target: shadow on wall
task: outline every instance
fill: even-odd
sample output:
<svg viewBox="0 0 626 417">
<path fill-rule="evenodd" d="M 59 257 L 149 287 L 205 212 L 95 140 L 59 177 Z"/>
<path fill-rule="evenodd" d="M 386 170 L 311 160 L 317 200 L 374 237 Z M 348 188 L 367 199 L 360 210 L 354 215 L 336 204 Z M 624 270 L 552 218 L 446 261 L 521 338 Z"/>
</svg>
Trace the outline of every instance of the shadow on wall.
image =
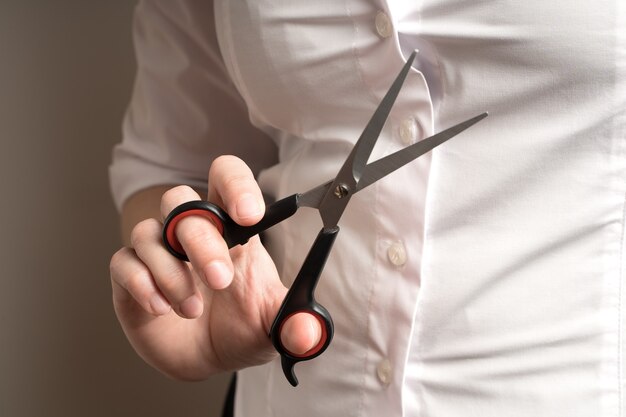
<svg viewBox="0 0 626 417">
<path fill-rule="evenodd" d="M 4 230 L 1 249 L 0 314 L 0 415 L 10 417 L 45 416 L 218 416 L 226 384 L 226 377 L 219 377 L 203 383 L 183 383 L 169 380 L 147 366 L 132 352 L 117 323 L 112 310 L 108 272 L 109 257 L 119 246 L 117 218 L 109 193 L 107 173 L 111 148 L 120 138 L 120 123 L 131 89 L 134 68 L 130 30 L 133 2 L 87 2 L 63 0 L 55 2 L 40 1 L 0 3 L 0 139 L 2 146 L 0 172 L 2 199 L 0 210 Z"/>
</svg>

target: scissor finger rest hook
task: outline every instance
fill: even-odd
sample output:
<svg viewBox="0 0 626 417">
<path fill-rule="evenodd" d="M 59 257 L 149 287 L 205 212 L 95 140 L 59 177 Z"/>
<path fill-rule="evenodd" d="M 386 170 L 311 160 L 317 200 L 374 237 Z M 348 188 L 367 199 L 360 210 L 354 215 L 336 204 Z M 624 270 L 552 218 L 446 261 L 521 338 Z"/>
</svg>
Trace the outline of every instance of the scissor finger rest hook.
<svg viewBox="0 0 626 417">
<path fill-rule="evenodd" d="M 281 356 L 281 363 L 285 376 L 292 386 L 296 386 L 298 381 L 293 368 L 296 363 L 312 359 L 322 354 L 330 344 L 334 333 L 334 327 L 331 315 L 324 307 L 315 300 L 314 295 L 315 288 L 340 228 L 336 227 L 329 229 L 322 229 L 319 233 L 300 270 L 286 296 L 274 321 L 270 330 L 270 337 L 274 346 Z M 295 314 L 302 312 L 312 314 L 320 323 L 322 331 L 320 340 L 316 346 L 303 354 L 295 354 L 286 349 L 281 342 L 281 331 L 286 321 Z"/>
<path fill-rule="evenodd" d="M 322 354 L 331 343 L 334 332 L 334 327 L 332 319 L 327 310 L 321 304 L 315 303 L 305 309 L 299 310 L 285 316 L 279 314 L 275 323 L 276 329 L 272 328 L 270 335 L 273 344 L 275 348 L 281 356 L 281 363 L 284 375 L 292 386 L 298 386 L 298 380 L 295 374 L 294 367 L 296 363 L 313 359 Z M 282 345 L 281 338 L 281 332 L 284 325 L 287 320 L 297 313 L 306 313 L 311 314 L 319 321 L 321 328 L 321 336 L 318 344 L 308 351 L 302 354 L 298 354 L 291 352 Z"/>
</svg>

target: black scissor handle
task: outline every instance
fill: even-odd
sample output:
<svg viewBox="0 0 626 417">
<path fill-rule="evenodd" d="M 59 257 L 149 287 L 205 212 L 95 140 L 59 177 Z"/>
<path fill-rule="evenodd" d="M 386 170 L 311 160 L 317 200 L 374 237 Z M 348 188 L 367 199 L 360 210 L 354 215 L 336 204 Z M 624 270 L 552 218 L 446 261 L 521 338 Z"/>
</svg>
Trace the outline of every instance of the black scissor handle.
<svg viewBox="0 0 626 417">
<path fill-rule="evenodd" d="M 178 222 L 184 218 L 191 216 L 201 216 L 210 220 L 215 226 L 220 234 L 224 235 L 225 227 L 232 227 L 230 223 L 234 223 L 224 210 L 217 206 L 207 201 L 198 200 L 196 201 L 191 201 L 181 204 L 171 211 L 164 222 L 162 235 L 164 244 L 168 251 L 174 256 L 184 261 L 189 261 L 189 260 L 181 244 L 177 238 L 175 232 Z"/>
<path fill-rule="evenodd" d="M 322 354 L 329 346 L 334 333 L 334 327 L 331 315 L 324 307 L 315 300 L 314 296 L 315 288 L 330 252 L 339 229 L 336 227 L 331 229 L 322 229 L 319 233 L 300 270 L 285 298 L 274 321 L 270 330 L 270 337 L 275 348 L 281 356 L 281 363 L 285 376 L 292 386 L 299 385 L 294 370 L 295 363 L 310 360 Z M 295 354 L 286 349 L 282 344 L 280 335 L 284 323 L 293 315 L 302 312 L 312 314 L 321 324 L 322 332 L 321 339 L 315 347 L 303 354 Z"/>
<path fill-rule="evenodd" d="M 294 194 L 278 201 L 267 207 L 263 218 L 256 224 L 252 226 L 241 226 L 234 222 L 228 214 L 220 207 L 207 201 L 199 200 L 186 202 L 176 207 L 167 217 L 164 223 L 162 236 L 164 245 L 172 255 L 184 261 L 189 261 L 187 256 L 175 233 L 176 226 L 180 220 L 186 217 L 195 215 L 207 218 L 212 222 L 223 237 L 229 248 L 244 244 L 252 237 L 293 215 L 298 210 L 298 194 Z"/>
</svg>

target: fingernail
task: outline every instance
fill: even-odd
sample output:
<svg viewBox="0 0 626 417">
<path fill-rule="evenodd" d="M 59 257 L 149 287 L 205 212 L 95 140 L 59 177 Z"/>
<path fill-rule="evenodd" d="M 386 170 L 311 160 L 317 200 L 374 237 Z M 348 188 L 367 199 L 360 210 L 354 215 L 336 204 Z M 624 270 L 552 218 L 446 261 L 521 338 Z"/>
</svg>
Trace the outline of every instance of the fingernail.
<svg viewBox="0 0 626 417">
<path fill-rule="evenodd" d="M 236 211 L 237 215 L 240 219 L 244 219 L 252 217 L 256 217 L 263 213 L 263 208 L 257 197 L 252 194 L 243 194 L 239 199 L 236 206 Z"/>
<path fill-rule="evenodd" d="M 210 288 L 215 289 L 223 289 L 227 287 L 230 283 L 232 279 L 232 274 L 231 270 L 227 267 L 225 263 L 221 261 L 213 261 L 207 265 L 204 271 L 206 281 Z"/>
<path fill-rule="evenodd" d="M 154 294 L 149 301 L 150 306 L 153 311 L 153 313 L 160 316 L 166 314 L 170 311 L 171 307 L 163 298 L 160 294 Z"/>
<path fill-rule="evenodd" d="M 202 301 L 198 295 L 194 294 L 185 300 L 180 304 L 180 311 L 185 317 L 190 318 L 194 318 L 198 317 L 202 314 L 203 306 Z"/>
</svg>

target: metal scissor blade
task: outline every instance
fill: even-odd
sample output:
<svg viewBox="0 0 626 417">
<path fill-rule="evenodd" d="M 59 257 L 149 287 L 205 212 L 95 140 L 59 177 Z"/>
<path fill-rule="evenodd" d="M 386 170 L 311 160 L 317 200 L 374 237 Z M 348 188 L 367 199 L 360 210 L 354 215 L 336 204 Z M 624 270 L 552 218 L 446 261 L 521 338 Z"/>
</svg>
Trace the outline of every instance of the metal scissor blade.
<svg viewBox="0 0 626 417">
<path fill-rule="evenodd" d="M 367 165 L 365 171 L 357 185 L 357 191 L 361 190 L 410 162 L 460 133 L 486 117 L 489 114 L 486 112 L 460 123 L 432 136 Z"/>
<path fill-rule="evenodd" d="M 328 191 L 334 180 L 330 180 L 304 193 L 298 195 L 298 206 L 302 207 L 319 208 L 324 197 Z"/>
<path fill-rule="evenodd" d="M 350 164 L 352 171 L 352 175 L 357 182 L 359 180 L 363 170 L 366 165 L 371 153 L 396 99 L 407 76 L 416 55 L 416 51 L 414 51 L 407 60 L 407 61 L 387 92 L 359 138 L 349 158 L 347 159 L 346 164 Z"/>
</svg>

